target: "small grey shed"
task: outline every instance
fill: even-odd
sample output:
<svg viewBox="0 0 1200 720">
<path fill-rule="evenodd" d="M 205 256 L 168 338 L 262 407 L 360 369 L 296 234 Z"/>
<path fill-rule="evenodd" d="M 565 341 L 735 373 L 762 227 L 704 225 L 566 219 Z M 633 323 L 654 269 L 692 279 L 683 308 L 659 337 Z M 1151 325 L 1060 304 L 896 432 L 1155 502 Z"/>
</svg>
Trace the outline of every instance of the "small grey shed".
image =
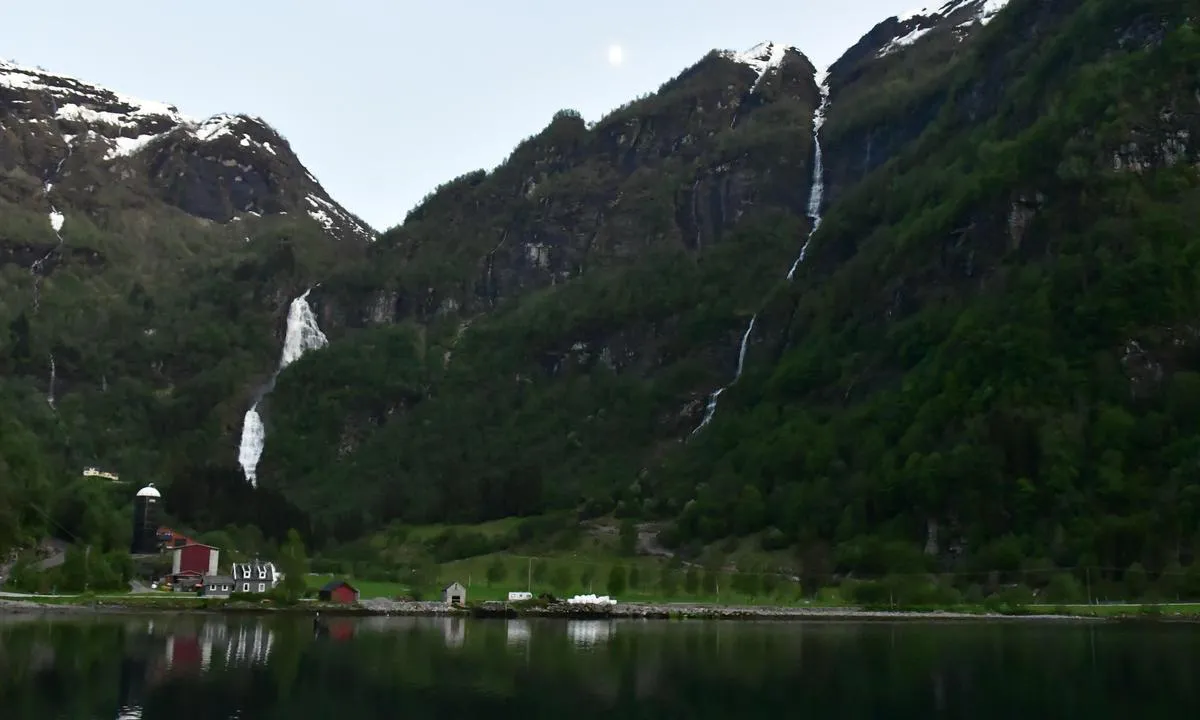
<svg viewBox="0 0 1200 720">
<path fill-rule="evenodd" d="M 444 587 L 442 594 L 442 599 L 446 604 L 453 605 L 465 605 L 467 596 L 465 587 L 456 581 Z"/>
</svg>

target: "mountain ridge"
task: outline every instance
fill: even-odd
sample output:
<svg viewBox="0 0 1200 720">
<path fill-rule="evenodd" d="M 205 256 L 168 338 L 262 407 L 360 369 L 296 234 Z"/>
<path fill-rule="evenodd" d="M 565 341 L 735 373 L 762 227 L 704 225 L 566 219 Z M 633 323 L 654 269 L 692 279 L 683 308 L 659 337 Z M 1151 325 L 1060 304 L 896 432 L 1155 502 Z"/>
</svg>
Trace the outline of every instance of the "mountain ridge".
<svg viewBox="0 0 1200 720">
<path fill-rule="evenodd" d="M 0 138 L 4 169 L 12 171 L 18 166 L 35 175 L 45 174 L 51 158 L 62 152 L 51 147 L 59 140 L 71 151 L 81 150 L 93 165 L 108 165 L 128 183 L 132 174 L 145 174 L 149 193 L 195 217 L 224 223 L 252 215 L 304 212 L 333 235 L 371 242 L 377 234 L 368 225 L 336 203 L 298 159 L 285 139 L 259 117 L 222 113 L 201 120 L 184 115 L 172 104 L 140 99 L 68 76 L 0 59 L 0 105 L 5 109 L 0 128 L 8 129 Z M 218 176 L 227 189 L 215 194 L 185 180 L 188 173 Z M 27 135 L 41 135 L 42 143 L 35 143 Z M 16 125 L 25 128 L 26 138 L 20 137 Z"/>
</svg>

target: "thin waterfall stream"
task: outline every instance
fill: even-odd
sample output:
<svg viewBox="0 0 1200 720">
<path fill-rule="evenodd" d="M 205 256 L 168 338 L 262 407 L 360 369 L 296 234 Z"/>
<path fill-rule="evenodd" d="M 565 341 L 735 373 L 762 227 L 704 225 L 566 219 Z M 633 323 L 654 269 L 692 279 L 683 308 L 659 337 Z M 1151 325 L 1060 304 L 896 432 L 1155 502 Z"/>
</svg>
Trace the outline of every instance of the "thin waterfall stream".
<svg viewBox="0 0 1200 720">
<path fill-rule="evenodd" d="M 787 281 L 791 282 L 798 267 L 806 257 L 809 243 L 821 224 L 824 187 L 823 153 L 820 141 L 820 132 L 824 123 L 829 101 L 829 90 L 826 73 L 820 73 L 816 78 L 821 97 L 820 102 L 813 118 L 814 163 L 807 213 L 811 221 L 811 227 L 798 255 L 786 275 Z M 729 383 L 713 392 L 709 397 L 705 413 L 699 425 L 692 432 L 693 436 L 710 422 L 715 414 L 720 395 L 740 378 L 742 373 L 748 344 L 757 319 L 757 313 L 751 317 L 741 341 L 735 375 Z"/>
</svg>

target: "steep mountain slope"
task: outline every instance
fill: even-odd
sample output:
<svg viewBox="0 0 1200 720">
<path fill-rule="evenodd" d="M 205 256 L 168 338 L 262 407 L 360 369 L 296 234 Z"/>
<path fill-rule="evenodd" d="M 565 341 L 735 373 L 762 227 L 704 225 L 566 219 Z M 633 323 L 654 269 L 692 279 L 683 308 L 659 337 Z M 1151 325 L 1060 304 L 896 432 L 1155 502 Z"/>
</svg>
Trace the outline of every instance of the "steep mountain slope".
<svg viewBox="0 0 1200 720">
<path fill-rule="evenodd" d="M 818 100 L 812 65 L 796 50 L 768 42 L 745 53 L 713 52 L 649 97 L 620 109 L 592 127 L 565 111 L 493 173 L 474 173 L 441 188 L 377 243 L 338 245 L 355 232 L 319 233 L 293 217 L 313 190 L 284 143 L 250 118 L 220 118 L 196 124 L 167 109 L 7 65 L 6 126 L 13 147 L 11 256 L 28 264 L 6 266 L 6 321 L 14 341 L 2 360 L 14 370 L 4 386 L 20 421 L 9 432 L 19 445 L 37 432 L 35 455 L 54 459 L 36 473 L 48 481 L 80 464 L 98 465 L 166 485 L 168 507 L 199 525 L 252 521 L 273 533 L 308 522 L 292 517 L 276 491 L 312 514 L 319 531 L 362 532 L 364 520 L 491 517 L 591 502 L 602 511 L 662 442 L 697 425 L 707 395 L 733 372 L 742 325 L 760 298 L 761 281 L 784 271 L 806 234 L 813 112 Z M 331 345 L 289 364 L 279 360 L 289 306 L 299 308 Z M 124 179 L 96 208 L 84 203 L 111 173 Z M 47 216 L 63 212 L 62 233 Z M 251 492 L 243 472 L 265 488 Z M 255 459 L 265 432 L 263 462 Z"/>
<path fill-rule="evenodd" d="M 799 279 L 772 297 L 750 350 L 749 368 L 716 421 L 657 477 L 683 507 L 676 539 L 710 538 L 772 526 L 782 542 L 799 542 L 811 567 L 868 573 L 938 567 L 962 570 L 1014 570 L 1024 560 L 1121 568 L 1137 562 L 1152 570 L 1198 556 L 1200 439 L 1195 425 L 1198 349 L 1193 322 L 1200 310 L 1195 233 L 1200 89 L 1194 69 L 1200 61 L 1200 40 L 1185 2 L 1011 1 L 942 72 L 936 113 L 892 138 L 912 137 L 859 184 L 843 188 L 816 237 Z M 890 118 L 866 115 L 856 126 L 888 125 Z M 933 96 L 917 85 L 908 97 L 918 105 Z"/>
<path fill-rule="evenodd" d="M 559 113 L 544 132 L 526 141 L 494 173 L 472 173 L 441 188 L 380 240 L 363 267 L 345 268 L 312 293 L 320 318 L 331 327 L 418 321 L 414 334 L 401 327 L 351 337 L 290 366 L 264 403 L 268 439 L 258 478 L 347 532 L 389 518 L 474 520 L 588 503 L 598 512 L 611 508 L 665 442 L 686 435 L 701 419 L 707 394 L 727 381 L 737 362 L 737 342 L 761 294 L 762 283 L 783 275 L 807 235 L 806 205 L 811 182 L 812 118 L 819 99 L 812 65 L 796 50 L 767 42 L 745 53 L 713 52 L 649 97 L 619 109 L 590 127 L 572 112 Z"/>
<path fill-rule="evenodd" d="M 375 233 L 334 202 L 303 167 L 284 139 L 256 118 L 226 115 L 194 122 L 168 106 L 134 99 L 72 79 L 6 62 L 0 65 L 0 329 L 0 401 L 4 408 L 0 461 L 0 492 L 23 521 L 10 520 L 3 537 L 17 527 L 43 526 L 55 492 L 72 492 L 82 466 L 95 464 L 141 481 L 168 478 L 177 466 L 191 467 L 214 447 L 241 415 L 249 379 L 266 370 L 275 351 L 272 325 L 309 267 L 328 267 L 333 260 L 362 255 Z"/>
<path fill-rule="evenodd" d="M 829 160 L 826 167 L 827 201 L 831 202 L 918 137 L 937 116 L 945 104 L 956 61 L 969 54 L 980 31 L 997 16 L 1009 0 L 951 0 L 936 9 L 924 9 L 880 22 L 829 68 L 830 110 L 823 137 Z"/>
</svg>

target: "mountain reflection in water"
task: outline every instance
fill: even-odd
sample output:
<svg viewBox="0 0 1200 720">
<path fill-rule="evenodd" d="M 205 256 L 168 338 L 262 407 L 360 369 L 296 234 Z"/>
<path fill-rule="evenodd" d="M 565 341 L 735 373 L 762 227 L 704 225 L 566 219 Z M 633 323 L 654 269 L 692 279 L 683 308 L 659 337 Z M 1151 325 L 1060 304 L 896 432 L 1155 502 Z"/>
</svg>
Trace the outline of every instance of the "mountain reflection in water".
<svg viewBox="0 0 1200 720">
<path fill-rule="evenodd" d="M 860 717 L 1089 718 L 1196 716 L 1200 691 L 1193 681 L 1200 669 L 1200 629 L 1193 625 L 1114 625 L 1014 623 L 761 623 L 626 621 L 472 620 L 455 617 L 324 618 L 317 628 L 305 617 L 246 618 L 198 615 L 178 617 L 0 618 L 0 702 L 5 720 L 96 719 L 244 720 L 399 717 L 644 718 Z"/>
</svg>

